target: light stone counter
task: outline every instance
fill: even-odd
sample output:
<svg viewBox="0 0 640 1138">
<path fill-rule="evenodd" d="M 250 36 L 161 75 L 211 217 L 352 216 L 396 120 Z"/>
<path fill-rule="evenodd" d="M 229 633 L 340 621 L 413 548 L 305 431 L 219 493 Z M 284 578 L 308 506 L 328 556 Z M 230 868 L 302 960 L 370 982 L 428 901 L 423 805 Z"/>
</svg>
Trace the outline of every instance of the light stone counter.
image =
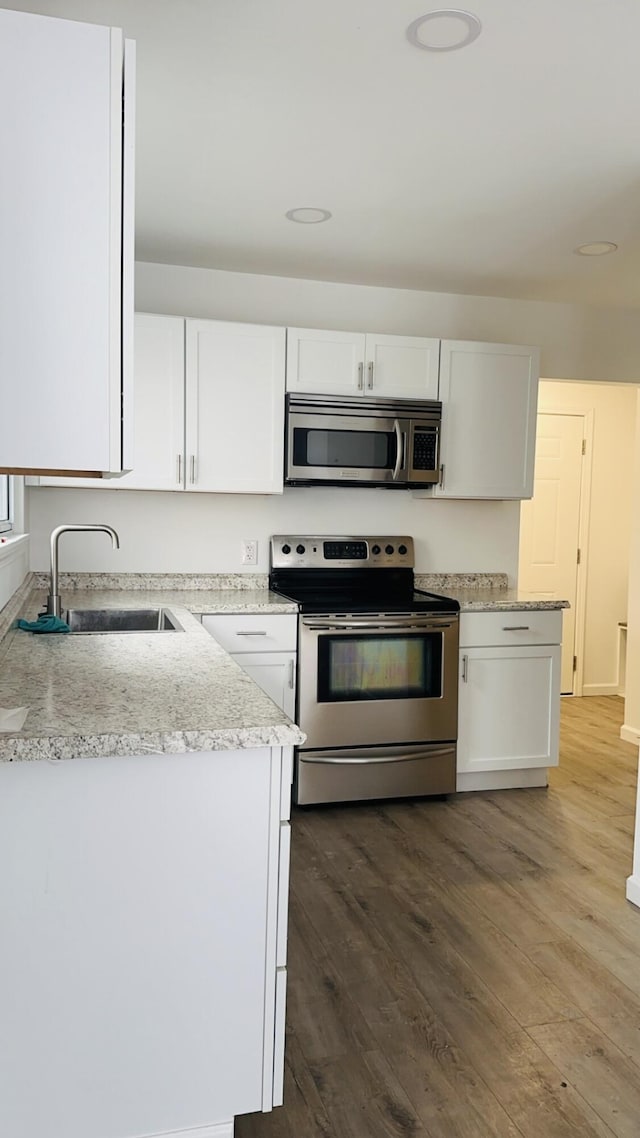
<svg viewBox="0 0 640 1138">
<path fill-rule="evenodd" d="M 452 597 L 458 601 L 462 612 L 513 610 L 556 610 L 570 607 L 569 602 L 563 599 L 552 599 L 529 592 L 509 587 L 507 575 L 500 573 L 472 573 L 470 574 L 416 574 L 416 585 L 420 588 Z"/>
<path fill-rule="evenodd" d="M 0 761 L 9 761 L 230 750 L 267 746 L 294 745 L 303 741 L 304 736 L 202 627 L 190 611 L 231 611 L 209 607 L 205 590 L 193 590 L 197 596 L 179 591 L 119 591 L 81 590 L 65 592 L 63 582 L 63 604 L 78 607 L 143 607 L 150 603 L 167 606 L 185 629 L 179 632 L 82 635 L 26 633 L 12 628 L 3 639 L 0 660 L 0 708 L 28 706 L 29 712 L 22 732 L 0 733 Z M 41 611 L 44 592 L 32 589 L 20 614 L 32 619 Z M 274 611 L 295 611 L 295 606 L 270 605 L 267 590 L 260 590 L 262 597 L 253 601 Z M 222 590 L 215 590 L 217 600 L 230 605 Z M 260 609 L 236 609 L 232 611 L 264 611 Z"/>
</svg>

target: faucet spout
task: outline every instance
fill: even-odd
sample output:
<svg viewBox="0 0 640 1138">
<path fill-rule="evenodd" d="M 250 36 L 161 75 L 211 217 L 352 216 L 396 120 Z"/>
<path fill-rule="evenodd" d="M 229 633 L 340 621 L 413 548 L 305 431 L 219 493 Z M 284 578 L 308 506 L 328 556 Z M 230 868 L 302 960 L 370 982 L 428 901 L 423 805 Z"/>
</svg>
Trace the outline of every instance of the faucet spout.
<svg viewBox="0 0 640 1138">
<path fill-rule="evenodd" d="M 61 613 L 61 599 L 58 589 L 58 547 L 59 539 L 62 533 L 71 531 L 80 532 L 104 532 L 111 537 L 113 548 L 120 548 L 119 536 L 113 528 L 105 524 L 71 524 L 57 526 L 52 532 L 50 538 L 50 550 L 51 554 L 50 567 L 50 592 L 47 598 L 46 613 L 60 617 Z"/>
</svg>

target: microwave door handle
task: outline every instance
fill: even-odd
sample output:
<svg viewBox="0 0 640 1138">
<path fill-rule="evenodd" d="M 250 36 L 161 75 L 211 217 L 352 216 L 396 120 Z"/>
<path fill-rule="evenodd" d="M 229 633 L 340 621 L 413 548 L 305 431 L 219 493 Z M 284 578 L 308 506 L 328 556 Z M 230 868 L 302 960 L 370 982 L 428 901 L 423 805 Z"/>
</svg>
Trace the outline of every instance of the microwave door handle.
<svg viewBox="0 0 640 1138">
<path fill-rule="evenodd" d="M 392 476 L 393 481 L 397 481 L 400 470 L 403 465 L 403 454 L 404 450 L 403 443 L 403 435 L 397 417 L 394 421 L 394 430 L 396 435 L 397 449 L 396 460 Z"/>
</svg>

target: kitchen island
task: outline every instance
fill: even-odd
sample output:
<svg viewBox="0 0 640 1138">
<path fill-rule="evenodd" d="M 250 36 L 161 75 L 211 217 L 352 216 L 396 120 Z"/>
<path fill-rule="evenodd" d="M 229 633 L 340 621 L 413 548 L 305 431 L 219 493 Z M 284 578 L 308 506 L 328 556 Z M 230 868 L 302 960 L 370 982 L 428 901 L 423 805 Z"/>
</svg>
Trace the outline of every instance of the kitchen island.
<svg viewBox="0 0 640 1138">
<path fill-rule="evenodd" d="M 136 1138 L 169 1134 L 194 1138 L 231 1138 L 235 1114 L 270 1108 L 282 1100 L 291 756 L 302 734 L 227 655 L 187 609 L 156 592 L 153 603 L 169 606 L 182 629 L 174 632 L 40 636 L 9 629 L 0 646 L 0 708 L 28 707 L 23 731 L 0 734 L 0 909 L 4 917 L 0 951 L 2 1017 L 0 1021 L 0 1133 L 22 1138 Z M 22 613 L 36 615 L 43 594 L 24 590 Z M 141 592 L 111 595 L 110 605 L 140 607 Z M 87 607 L 100 608 L 106 598 L 93 591 Z M 74 607 L 84 607 L 88 598 L 73 594 Z"/>
</svg>

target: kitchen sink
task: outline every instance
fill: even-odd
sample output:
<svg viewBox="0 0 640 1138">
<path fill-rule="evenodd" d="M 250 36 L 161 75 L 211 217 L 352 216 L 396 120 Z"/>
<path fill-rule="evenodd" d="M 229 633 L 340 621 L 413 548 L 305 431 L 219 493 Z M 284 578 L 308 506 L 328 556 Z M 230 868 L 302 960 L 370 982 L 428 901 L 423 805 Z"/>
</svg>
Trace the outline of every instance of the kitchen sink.
<svg viewBox="0 0 640 1138">
<path fill-rule="evenodd" d="M 155 632 L 184 631 L 174 615 L 167 609 L 160 607 L 139 609 L 68 609 L 63 618 L 69 626 L 71 633 L 77 634 Z"/>
</svg>

